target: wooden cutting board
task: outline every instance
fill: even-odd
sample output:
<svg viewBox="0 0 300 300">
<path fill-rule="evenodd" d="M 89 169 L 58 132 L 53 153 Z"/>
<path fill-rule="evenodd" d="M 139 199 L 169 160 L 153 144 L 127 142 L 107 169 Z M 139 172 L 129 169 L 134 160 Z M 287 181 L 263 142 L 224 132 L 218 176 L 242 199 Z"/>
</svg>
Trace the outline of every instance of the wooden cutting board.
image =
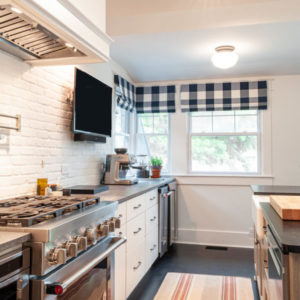
<svg viewBox="0 0 300 300">
<path fill-rule="evenodd" d="M 300 221 L 300 196 L 287 196 L 281 195 L 283 196 L 271 196 L 270 199 L 270 203 L 275 210 L 283 220 L 295 220 Z"/>
</svg>

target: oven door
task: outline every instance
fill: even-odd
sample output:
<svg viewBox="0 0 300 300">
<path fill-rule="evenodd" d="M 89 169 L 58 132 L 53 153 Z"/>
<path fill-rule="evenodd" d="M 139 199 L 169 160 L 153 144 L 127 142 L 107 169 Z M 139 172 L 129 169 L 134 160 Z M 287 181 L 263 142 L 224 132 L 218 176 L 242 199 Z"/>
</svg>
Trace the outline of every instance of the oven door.
<svg viewBox="0 0 300 300">
<path fill-rule="evenodd" d="M 269 296 L 271 300 L 284 300 L 283 291 L 283 267 L 282 269 L 283 254 L 280 247 L 276 241 L 269 227 L 268 226 L 267 232 L 268 254 L 268 270 L 267 274 L 268 288 L 270 294 Z"/>
<path fill-rule="evenodd" d="M 20 249 L 13 251 L 1 256 L 0 261 L 0 300 L 29 300 L 29 277 L 30 255 L 30 251 L 29 247 L 24 249 Z"/>
<path fill-rule="evenodd" d="M 39 299 L 76 300 L 109 300 L 114 299 L 113 295 L 114 287 L 113 289 L 114 279 L 113 269 L 114 259 L 114 250 L 126 241 L 125 238 L 109 236 L 87 251 L 71 261 L 66 265 L 51 274 L 45 278 L 36 278 L 32 279 L 32 299 L 41 300 Z"/>
</svg>

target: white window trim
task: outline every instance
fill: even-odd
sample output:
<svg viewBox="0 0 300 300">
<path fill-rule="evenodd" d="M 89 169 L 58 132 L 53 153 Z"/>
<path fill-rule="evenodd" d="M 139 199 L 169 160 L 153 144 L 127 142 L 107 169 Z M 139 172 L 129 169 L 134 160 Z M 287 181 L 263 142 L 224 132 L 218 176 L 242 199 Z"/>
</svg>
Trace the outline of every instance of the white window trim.
<svg viewBox="0 0 300 300">
<path fill-rule="evenodd" d="M 138 130 L 138 124 L 139 114 L 136 114 L 135 123 L 135 134 L 136 136 L 134 140 L 135 152 L 136 155 L 137 153 L 137 141 L 136 143 L 137 138 L 139 135 L 144 136 L 163 136 L 167 135 L 168 137 L 168 154 L 167 152 L 168 158 L 168 163 L 167 167 L 163 170 L 162 169 L 162 174 L 166 175 L 171 173 L 171 161 L 172 163 L 171 156 L 171 129 L 172 131 L 171 124 L 171 116 L 172 115 L 168 114 L 168 133 L 163 134 L 157 133 L 139 133 Z M 155 115 L 154 112 L 153 115 Z"/>
<path fill-rule="evenodd" d="M 188 122 L 187 129 L 188 133 L 187 154 L 187 164 L 188 168 L 187 173 L 191 175 L 208 176 L 261 176 L 264 172 L 265 169 L 263 165 L 263 158 L 264 150 L 262 139 L 262 133 L 263 129 L 262 127 L 263 121 L 262 114 L 260 110 L 258 110 L 257 115 L 257 124 L 258 132 L 237 132 L 239 133 L 233 132 L 231 133 L 227 132 L 223 132 L 205 133 L 207 132 L 199 133 L 191 133 L 191 113 L 188 113 Z M 257 136 L 257 145 L 258 149 L 257 156 L 257 172 L 209 172 L 193 171 L 192 169 L 191 140 L 192 136 L 240 136 L 242 135 Z"/>
<path fill-rule="evenodd" d="M 134 119 L 135 113 L 128 112 L 128 114 L 127 114 L 129 118 L 128 123 L 129 129 L 129 133 L 121 132 L 117 132 L 116 129 L 116 123 L 115 125 L 116 120 L 115 113 L 114 114 L 114 120 L 113 118 L 114 126 L 114 132 L 113 145 L 113 149 L 116 148 L 116 138 L 117 136 L 121 136 L 128 137 L 129 139 L 129 147 L 128 151 L 132 152 L 133 149 L 135 149 L 134 146 L 134 141 L 133 143 L 135 129 L 134 126 Z M 117 104 L 115 102 L 114 112 L 115 112 L 117 108 Z M 120 109 L 122 109 L 121 107 Z"/>
</svg>

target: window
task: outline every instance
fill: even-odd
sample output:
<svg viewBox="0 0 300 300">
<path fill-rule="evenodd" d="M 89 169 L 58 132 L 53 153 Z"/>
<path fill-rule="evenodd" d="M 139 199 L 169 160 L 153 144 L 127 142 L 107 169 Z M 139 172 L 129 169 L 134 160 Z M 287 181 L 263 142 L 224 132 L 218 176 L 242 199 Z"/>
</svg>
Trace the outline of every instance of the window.
<svg viewBox="0 0 300 300">
<path fill-rule="evenodd" d="M 118 106 L 116 106 L 115 115 L 115 148 L 125 147 L 125 148 L 129 149 L 130 147 L 130 112 L 121 108 Z"/>
<path fill-rule="evenodd" d="M 149 157 L 154 156 L 160 156 L 163 160 L 163 171 L 165 172 L 169 170 L 169 131 L 170 133 L 169 114 L 167 113 L 157 113 L 153 114 L 138 114 L 137 121 L 138 122 L 137 127 L 136 152 L 136 154 L 147 154 Z"/>
<path fill-rule="evenodd" d="M 244 111 L 236 111 L 194 112 L 190 113 L 190 168 L 192 172 L 211 173 L 260 173 L 260 113 L 256 110 L 246 110 Z"/>
</svg>

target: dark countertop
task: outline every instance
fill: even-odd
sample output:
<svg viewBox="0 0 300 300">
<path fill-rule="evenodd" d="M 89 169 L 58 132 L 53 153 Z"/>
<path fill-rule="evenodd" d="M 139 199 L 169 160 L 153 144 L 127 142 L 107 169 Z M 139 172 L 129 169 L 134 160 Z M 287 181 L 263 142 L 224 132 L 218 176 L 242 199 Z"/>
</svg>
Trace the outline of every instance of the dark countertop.
<svg viewBox="0 0 300 300">
<path fill-rule="evenodd" d="M 262 208 L 264 217 L 265 217 L 274 235 L 279 243 L 282 247 L 283 252 L 287 254 L 289 252 L 295 252 L 300 253 L 300 221 L 283 221 L 276 212 L 273 208 L 270 203 L 262 202 L 259 204 Z"/>
<path fill-rule="evenodd" d="M 10 248 L 12 248 L 19 245 L 21 246 L 22 244 L 23 243 L 31 239 L 31 234 L 29 233 L 20 232 L 0 231 L 0 252 L 1 252 Z"/>
<path fill-rule="evenodd" d="M 300 195 L 300 186 L 288 186 L 268 185 L 251 185 L 251 188 L 255 196 L 256 195 Z"/>
<path fill-rule="evenodd" d="M 139 183 L 132 185 L 109 185 L 109 190 L 98 194 L 101 200 L 108 201 L 117 201 L 121 203 L 135 197 L 166 184 L 167 184 L 175 180 L 173 177 L 160 177 L 162 178 L 155 179 L 149 178 L 151 179 L 139 179 Z"/>
</svg>

